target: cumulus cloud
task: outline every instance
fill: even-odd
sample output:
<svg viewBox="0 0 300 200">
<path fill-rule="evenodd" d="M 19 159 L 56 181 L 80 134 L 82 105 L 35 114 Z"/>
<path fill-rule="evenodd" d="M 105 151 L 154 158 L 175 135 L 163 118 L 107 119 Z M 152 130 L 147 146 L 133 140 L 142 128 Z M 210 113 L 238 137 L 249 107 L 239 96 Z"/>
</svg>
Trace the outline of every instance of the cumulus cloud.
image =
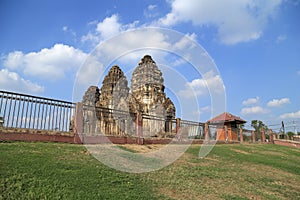
<svg viewBox="0 0 300 200">
<path fill-rule="evenodd" d="M 254 107 L 250 107 L 242 108 L 241 113 L 244 115 L 248 115 L 259 114 L 263 114 L 268 113 L 268 110 L 265 109 L 259 106 L 252 106 Z"/>
<path fill-rule="evenodd" d="M 219 94 L 223 92 L 225 87 L 221 78 L 220 75 L 216 75 L 211 71 L 210 71 L 205 74 L 204 74 L 202 79 L 194 79 L 193 81 L 189 82 L 186 83 L 185 88 L 184 90 L 180 90 L 178 94 L 183 97 L 184 97 L 188 98 L 196 96 L 203 96 L 208 94 L 208 92 L 213 92 Z"/>
<path fill-rule="evenodd" d="M 195 25 L 211 25 L 217 28 L 219 37 L 222 43 L 229 44 L 235 44 L 241 42 L 246 42 L 260 38 L 267 23 L 269 18 L 273 16 L 282 1 L 283 0 L 268 1 L 270 0 L 258 1 L 251 0 L 239 1 L 233 0 L 223 1 L 213 0 L 209 1 L 203 0 L 175 0 L 169 1 L 171 4 L 171 12 L 164 17 L 159 19 L 158 23 L 167 26 L 172 26 L 182 22 L 191 22 Z"/>
<path fill-rule="evenodd" d="M 44 91 L 44 87 L 39 85 L 39 84 L 31 82 L 30 80 L 26 80 L 18 75 L 17 73 L 9 71 L 8 69 L 1 69 L 0 72 L 0 88 L 4 88 L 8 90 L 17 92 L 36 93 L 41 93 Z"/>
<path fill-rule="evenodd" d="M 98 23 L 97 26 L 96 30 L 99 32 L 102 38 L 108 38 L 113 36 L 117 34 L 121 31 L 121 25 L 118 21 L 118 15 L 111 15 L 113 16 L 104 19 L 103 22 Z"/>
<path fill-rule="evenodd" d="M 288 98 L 284 98 L 280 99 L 274 99 L 268 102 L 267 105 L 267 106 L 272 107 L 277 107 L 285 104 L 289 104 L 290 103 L 290 99 Z"/>
<path fill-rule="evenodd" d="M 158 29 L 153 29 L 141 29 L 137 31 L 129 31 L 124 34 L 120 34 L 112 40 L 110 40 L 101 44 L 101 48 L 97 48 L 97 51 L 95 57 L 101 58 L 103 60 L 114 59 L 118 58 L 118 62 L 125 63 L 131 65 L 136 65 L 138 60 L 142 58 L 146 54 L 150 54 L 154 58 L 156 62 L 158 62 L 163 59 L 167 52 L 162 51 L 158 49 L 171 49 L 173 48 L 172 44 L 166 34 Z"/>
<path fill-rule="evenodd" d="M 127 24 L 123 24 L 119 22 L 119 17 L 116 13 L 108 18 L 107 16 L 103 21 L 99 22 L 95 22 L 94 20 L 92 25 L 96 24 L 96 26 L 95 30 L 90 31 L 87 35 L 82 36 L 81 41 L 84 42 L 90 42 L 95 45 L 105 40 L 117 35 L 123 31 L 126 31 L 135 28 L 139 22 L 140 21 L 135 21 L 131 23 Z"/>
<path fill-rule="evenodd" d="M 65 77 L 67 72 L 71 70 L 76 70 L 83 63 L 87 56 L 84 52 L 71 46 L 66 45 L 62 44 L 56 44 L 50 48 L 44 48 L 38 52 L 34 52 L 24 53 L 20 51 L 17 51 L 9 53 L 4 60 L 3 66 L 11 70 L 16 70 L 21 71 L 26 75 L 42 79 L 53 80 L 57 80 L 61 79 Z"/>
<path fill-rule="evenodd" d="M 280 115 L 281 120 L 282 119 L 295 118 L 300 118 L 300 109 L 299 111 L 288 113 L 287 113 Z"/>
<path fill-rule="evenodd" d="M 254 97 L 256 98 L 250 98 L 242 102 L 243 105 L 250 105 L 257 104 L 259 101 L 259 97 Z"/>
</svg>

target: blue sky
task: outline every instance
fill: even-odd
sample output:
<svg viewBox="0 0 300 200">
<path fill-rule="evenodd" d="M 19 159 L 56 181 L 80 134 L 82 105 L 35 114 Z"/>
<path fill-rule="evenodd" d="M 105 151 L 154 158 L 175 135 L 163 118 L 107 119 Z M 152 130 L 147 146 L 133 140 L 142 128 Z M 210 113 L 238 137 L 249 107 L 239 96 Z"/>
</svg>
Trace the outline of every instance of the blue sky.
<svg viewBox="0 0 300 200">
<path fill-rule="evenodd" d="M 204 82 L 209 81 L 212 87 L 224 85 L 226 96 L 226 110 L 247 120 L 258 119 L 269 125 L 278 124 L 284 120 L 293 131 L 292 121 L 295 121 L 300 132 L 300 95 L 299 91 L 300 75 L 300 22 L 300 0 L 264 0 L 260 1 L 252 0 L 239 1 L 231 0 L 225 1 L 205 0 L 127 1 L 68 1 L 0 0 L 0 89 L 14 91 L 67 100 L 73 100 L 74 82 L 79 80 L 77 75 L 89 54 L 99 45 L 121 33 L 143 27 L 157 27 L 175 30 L 201 45 L 211 57 L 216 65 L 219 73 L 197 75 L 188 63 L 175 64 L 181 58 L 177 56 L 167 55 L 159 51 L 149 51 L 164 73 L 168 94 L 174 101 L 178 110 L 177 116 L 193 120 L 207 121 L 211 116 L 212 102 Z M 141 51 L 122 57 L 115 61 L 125 72 L 129 81 L 133 70 L 141 58 L 148 51 Z M 136 38 L 135 42 L 148 44 L 159 43 L 168 46 L 167 41 L 160 35 L 146 33 Z M 105 76 L 107 68 L 91 69 L 90 75 L 85 78 L 85 87 L 90 82 L 87 77 L 96 76 L 101 80 L 103 71 Z M 179 81 L 171 74 L 176 71 L 184 76 L 185 80 Z M 124 41 L 119 44 L 120 48 L 128 44 Z M 270 128 L 280 129 L 279 125 Z M 193 95 L 188 94 L 192 91 Z"/>
</svg>

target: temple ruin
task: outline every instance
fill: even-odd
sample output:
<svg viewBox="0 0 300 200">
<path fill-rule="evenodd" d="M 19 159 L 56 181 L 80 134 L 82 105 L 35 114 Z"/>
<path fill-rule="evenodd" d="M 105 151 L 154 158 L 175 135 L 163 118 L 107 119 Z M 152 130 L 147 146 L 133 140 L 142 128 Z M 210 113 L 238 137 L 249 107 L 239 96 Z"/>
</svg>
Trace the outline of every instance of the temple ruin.
<svg viewBox="0 0 300 200">
<path fill-rule="evenodd" d="M 156 136 L 160 133 L 171 133 L 174 127 L 172 125 L 172 121 L 175 117 L 175 107 L 171 99 L 166 96 L 163 76 L 156 64 L 149 55 L 145 55 L 141 60 L 133 72 L 132 76 L 130 90 L 129 88 L 127 79 L 120 67 L 115 65 L 109 71 L 103 81 L 100 89 L 96 86 L 90 86 L 83 96 L 82 102 L 84 106 L 84 132 L 92 134 L 123 135 L 133 135 L 135 132 L 136 117 L 139 116 L 143 117 L 143 137 Z"/>
</svg>

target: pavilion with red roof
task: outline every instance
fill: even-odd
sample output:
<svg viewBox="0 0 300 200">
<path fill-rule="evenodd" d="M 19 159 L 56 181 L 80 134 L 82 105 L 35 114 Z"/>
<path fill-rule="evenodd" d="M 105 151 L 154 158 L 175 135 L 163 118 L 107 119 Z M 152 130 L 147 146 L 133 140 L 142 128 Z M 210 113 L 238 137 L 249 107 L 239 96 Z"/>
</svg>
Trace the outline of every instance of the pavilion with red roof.
<svg viewBox="0 0 300 200">
<path fill-rule="evenodd" d="M 238 125 L 246 123 L 246 121 L 239 117 L 234 115 L 227 112 L 225 112 L 207 121 L 208 124 L 210 125 L 214 125 L 216 126 L 216 130 L 217 136 L 216 135 L 217 140 L 232 141 L 237 141 L 238 139 Z"/>
</svg>

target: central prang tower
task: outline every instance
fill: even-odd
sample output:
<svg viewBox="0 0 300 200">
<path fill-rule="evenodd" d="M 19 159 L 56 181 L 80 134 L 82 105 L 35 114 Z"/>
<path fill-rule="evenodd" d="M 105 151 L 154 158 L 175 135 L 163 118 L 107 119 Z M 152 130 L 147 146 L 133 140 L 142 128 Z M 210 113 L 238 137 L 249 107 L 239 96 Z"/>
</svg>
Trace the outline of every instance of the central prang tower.
<svg viewBox="0 0 300 200">
<path fill-rule="evenodd" d="M 141 60 L 138 65 L 135 69 L 132 75 L 131 84 L 131 112 L 140 112 L 145 115 L 149 115 L 167 119 L 171 119 L 175 118 L 175 107 L 173 103 L 170 99 L 166 97 L 165 91 L 164 80 L 162 76 L 162 73 L 159 69 L 156 64 L 152 59 L 150 55 L 145 55 Z M 170 122 L 165 126 L 164 122 L 151 120 L 143 120 L 143 129 L 144 135 L 148 135 L 151 136 L 153 132 L 158 132 L 163 131 L 167 132 L 171 131 L 171 127 Z M 166 127 L 164 129 L 161 127 Z"/>
</svg>

